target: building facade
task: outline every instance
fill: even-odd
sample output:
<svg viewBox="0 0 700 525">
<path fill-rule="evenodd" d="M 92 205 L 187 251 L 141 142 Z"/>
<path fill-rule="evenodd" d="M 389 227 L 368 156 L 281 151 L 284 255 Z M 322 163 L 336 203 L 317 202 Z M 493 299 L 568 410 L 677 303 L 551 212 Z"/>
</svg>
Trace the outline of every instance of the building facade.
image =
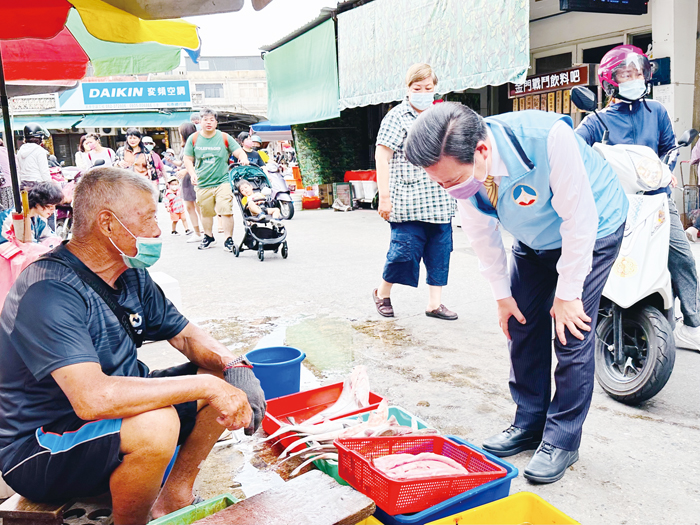
<svg viewBox="0 0 700 525">
<path fill-rule="evenodd" d="M 17 144 L 22 142 L 21 130 L 27 122 L 37 122 L 53 134 L 49 146 L 60 161 L 73 166 L 81 135 L 93 132 L 102 136 L 103 145 L 116 149 L 124 143 L 126 128 L 135 127 L 154 138 L 158 152 L 170 147 L 179 153 L 180 141 L 177 129 L 180 124 L 190 120 L 190 115 L 208 106 L 219 113 L 219 127 L 233 135 L 248 129 L 250 125 L 264 119 L 267 111 L 267 87 L 262 59 L 258 56 L 234 57 L 203 57 L 195 64 L 184 52 L 179 67 L 168 73 L 132 77 L 106 78 L 87 78 L 75 88 L 61 93 L 12 98 L 10 103 Z"/>
<path fill-rule="evenodd" d="M 192 108 L 196 110 L 206 106 L 219 111 L 265 116 L 267 112 L 267 85 L 263 59 L 259 56 L 225 57 L 201 57 L 198 63 L 193 62 L 189 56 L 183 57 L 180 67 L 170 72 L 148 76 L 151 80 L 161 79 L 165 80 L 184 79 L 189 81 L 192 94 Z"/>
</svg>

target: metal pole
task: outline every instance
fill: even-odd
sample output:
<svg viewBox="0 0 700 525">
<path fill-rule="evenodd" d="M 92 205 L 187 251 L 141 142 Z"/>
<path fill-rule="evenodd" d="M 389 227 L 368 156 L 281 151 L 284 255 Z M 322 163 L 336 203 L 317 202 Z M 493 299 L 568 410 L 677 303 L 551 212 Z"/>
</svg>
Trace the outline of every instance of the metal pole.
<svg viewBox="0 0 700 525">
<path fill-rule="evenodd" d="M 17 168 L 15 152 L 15 144 L 14 137 L 10 120 L 9 101 L 8 99 L 2 61 L 2 50 L 0 45 L 0 103 L 4 125 L 4 142 L 8 152 L 8 156 L 15 209 L 17 213 L 22 213 L 22 207 L 19 188 L 19 181 L 17 173 Z"/>
</svg>

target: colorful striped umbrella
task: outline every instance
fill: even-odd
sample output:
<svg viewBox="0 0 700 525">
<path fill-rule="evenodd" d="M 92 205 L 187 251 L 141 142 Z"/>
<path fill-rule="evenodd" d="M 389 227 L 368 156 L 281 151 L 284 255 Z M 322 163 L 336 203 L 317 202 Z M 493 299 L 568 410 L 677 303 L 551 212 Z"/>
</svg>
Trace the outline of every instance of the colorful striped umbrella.
<svg viewBox="0 0 700 525">
<path fill-rule="evenodd" d="M 144 20 L 101 0 L 39 0 L 23 1 L 3 0 L 0 6 L 0 16 L 3 22 L 0 28 L 0 100 L 4 124 L 16 209 L 20 211 L 20 200 L 6 86 L 6 81 L 35 82 L 78 81 L 86 75 L 88 63 L 93 63 L 95 76 L 155 73 L 169 71 L 179 66 L 181 50 L 185 49 L 196 60 L 199 54 L 200 42 L 196 26 L 181 20 Z"/>
</svg>

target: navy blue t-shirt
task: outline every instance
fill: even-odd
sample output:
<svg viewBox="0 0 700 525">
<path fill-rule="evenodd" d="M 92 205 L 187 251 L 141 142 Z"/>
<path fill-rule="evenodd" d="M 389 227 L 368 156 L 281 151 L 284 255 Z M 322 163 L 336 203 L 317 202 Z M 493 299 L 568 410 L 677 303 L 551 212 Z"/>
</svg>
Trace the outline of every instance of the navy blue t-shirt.
<svg viewBox="0 0 700 525">
<path fill-rule="evenodd" d="M 54 370 L 77 363 L 98 362 L 106 375 L 146 377 L 150 370 L 137 359 L 137 348 L 112 311 L 93 289 L 87 285 L 69 268 L 59 263 L 39 260 L 23 271 L 8 294 L 0 318 L 0 471 L 4 461 L 11 454 L 12 444 L 31 434 L 38 428 L 74 411 L 69 401 L 51 375 Z M 129 269 L 117 279 L 114 297 L 132 316 L 132 324 L 140 322 L 145 340 L 167 340 L 179 334 L 188 323 L 144 270 Z M 61 245 L 53 254 L 85 266 L 69 250 Z"/>
</svg>

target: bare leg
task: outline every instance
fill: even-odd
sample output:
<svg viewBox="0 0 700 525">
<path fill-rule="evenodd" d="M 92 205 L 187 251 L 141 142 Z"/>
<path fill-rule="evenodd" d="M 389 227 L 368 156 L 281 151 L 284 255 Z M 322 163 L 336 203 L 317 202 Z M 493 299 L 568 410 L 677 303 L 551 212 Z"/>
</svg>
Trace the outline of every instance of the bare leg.
<svg viewBox="0 0 700 525">
<path fill-rule="evenodd" d="M 220 215 L 221 221 L 221 226 L 223 227 L 224 233 L 226 238 L 231 237 L 233 232 L 234 226 L 234 222 L 233 215 Z"/>
<path fill-rule="evenodd" d="M 389 283 L 383 280 L 382 281 L 377 290 L 377 298 L 382 299 L 389 298 L 393 284 L 394 283 Z"/>
<path fill-rule="evenodd" d="M 200 235 L 200 229 L 199 222 L 198 213 L 196 205 L 194 201 L 185 201 L 185 206 L 191 222 L 193 229 L 197 235 Z"/>
<path fill-rule="evenodd" d="M 213 230 L 213 217 L 202 217 L 202 225 L 205 236 L 206 235 L 210 237 L 213 237 L 212 228 Z"/>
<path fill-rule="evenodd" d="M 174 465 L 162 490 L 153 508 L 152 515 L 154 519 L 173 512 L 191 504 L 193 497 L 193 486 L 200 469 L 200 465 L 206 458 L 222 433 L 224 429 L 216 420 L 218 413 L 213 407 L 206 405 L 205 400 L 199 400 L 195 428 L 181 447 Z M 214 373 L 201 369 L 197 373 L 209 373 L 223 379 L 222 373 Z"/>
<path fill-rule="evenodd" d="M 177 225 L 178 221 L 173 221 L 172 224 L 172 230 L 173 232 L 177 231 Z"/>
<path fill-rule="evenodd" d="M 152 515 L 154 519 L 178 510 L 192 503 L 193 497 L 193 486 L 200 469 L 200 465 L 206 458 L 222 433 L 224 428 L 215 421 L 218 413 L 212 406 L 207 406 L 198 412 L 194 429 L 180 449 L 176 461 L 160 494 L 153 508 Z"/>
<path fill-rule="evenodd" d="M 159 492 L 162 478 L 176 448 L 179 429 L 179 421 L 175 408 L 168 407 L 144 413 L 123 420 L 120 434 L 121 440 L 121 451 L 124 456 L 123 461 L 110 477 L 110 489 L 112 497 L 114 525 L 128 524 L 133 525 L 146 524 L 149 520 L 149 514 Z"/>
<path fill-rule="evenodd" d="M 435 286 L 429 285 L 429 301 L 427 306 L 426 311 L 431 311 L 437 309 L 442 304 L 441 302 L 442 286 Z"/>
</svg>

